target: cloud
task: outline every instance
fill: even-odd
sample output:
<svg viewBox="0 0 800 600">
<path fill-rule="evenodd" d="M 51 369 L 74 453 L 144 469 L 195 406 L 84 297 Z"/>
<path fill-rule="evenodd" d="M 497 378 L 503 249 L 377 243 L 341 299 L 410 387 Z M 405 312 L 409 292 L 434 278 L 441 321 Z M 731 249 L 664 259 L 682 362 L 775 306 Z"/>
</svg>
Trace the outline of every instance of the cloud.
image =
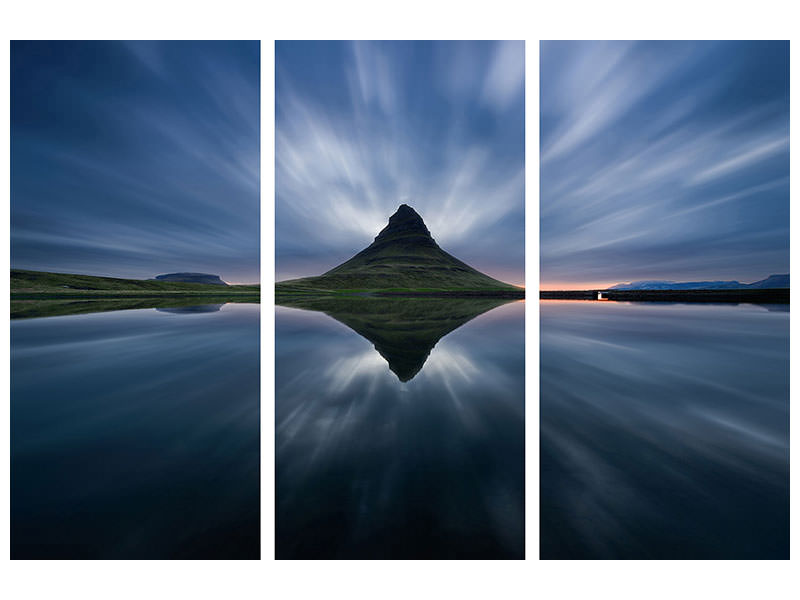
<svg viewBox="0 0 800 600">
<path fill-rule="evenodd" d="M 523 44 L 461 43 L 339 43 L 277 45 L 276 126 L 276 267 L 278 279 L 320 274 L 369 244 L 401 203 L 411 204 L 423 217 L 436 240 L 459 258 L 505 274 L 513 271 L 515 280 L 523 282 L 524 131 L 515 125 L 522 121 Z M 324 84 L 308 73 L 326 57 Z M 517 245 L 486 244 L 483 240 L 495 239 Z M 504 110 L 510 117 L 497 117 L 495 110 Z"/>
<path fill-rule="evenodd" d="M 701 183 L 724 176 L 738 170 L 759 162 L 773 155 L 788 151 L 789 143 L 788 137 L 779 137 L 781 138 L 769 140 L 754 147 L 739 152 L 733 156 L 722 161 L 696 174 L 692 179 L 692 183 Z"/>
<path fill-rule="evenodd" d="M 127 277 L 148 277 L 166 271 L 210 271 L 234 281 L 257 281 L 259 268 L 259 77 L 258 44 L 249 42 L 26 42 L 13 45 L 12 116 L 12 263 L 15 267 Z"/>
<path fill-rule="evenodd" d="M 483 91 L 483 99 L 499 111 L 505 110 L 516 100 L 520 98 L 524 87 L 524 76 L 525 72 L 524 57 L 524 42 L 503 41 L 497 44 L 485 81 Z"/>
<path fill-rule="evenodd" d="M 579 43 L 543 43 L 542 55 L 541 281 L 614 283 L 635 279 L 729 279 L 754 280 L 788 269 L 788 84 L 780 69 L 784 47 L 763 43 Z M 776 74 L 757 86 L 753 80 L 764 77 L 764 66 L 754 56 L 774 65 Z M 760 86 L 759 95 L 748 95 L 744 90 Z M 731 92 L 739 85 L 743 91 L 731 98 Z"/>
</svg>

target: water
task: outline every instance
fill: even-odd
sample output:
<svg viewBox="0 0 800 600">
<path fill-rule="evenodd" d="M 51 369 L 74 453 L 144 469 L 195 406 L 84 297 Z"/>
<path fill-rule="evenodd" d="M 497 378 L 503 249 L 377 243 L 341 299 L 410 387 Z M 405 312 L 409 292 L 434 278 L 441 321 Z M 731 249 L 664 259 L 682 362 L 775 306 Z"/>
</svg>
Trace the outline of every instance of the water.
<svg viewBox="0 0 800 600">
<path fill-rule="evenodd" d="M 276 556 L 280 558 L 524 558 L 524 303 L 471 300 L 388 300 L 334 301 L 304 305 L 312 310 L 276 307 Z"/>
<path fill-rule="evenodd" d="M 207 307 L 134 310 L 11 321 L 11 558 L 100 558 L 104 559 L 221 558 L 259 558 L 259 305 L 227 304 Z"/>
<path fill-rule="evenodd" d="M 541 505 L 541 558 L 772 559 L 789 557 L 789 306 L 541 301 Z"/>
</svg>

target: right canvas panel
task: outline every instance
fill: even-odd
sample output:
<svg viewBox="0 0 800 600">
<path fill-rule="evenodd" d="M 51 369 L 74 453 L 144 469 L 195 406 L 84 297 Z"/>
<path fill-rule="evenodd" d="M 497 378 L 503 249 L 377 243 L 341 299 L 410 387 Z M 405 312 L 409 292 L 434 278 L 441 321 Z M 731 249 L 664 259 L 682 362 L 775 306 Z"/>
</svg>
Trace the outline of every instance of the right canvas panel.
<svg viewBox="0 0 800 600">
<path fill-rule="evenodd" d="M 542 559 L 789 559 L 789 43 L 784 41 L 570 42 L 540 43 L 540 316 L 540 550 Z"/>
</svg>

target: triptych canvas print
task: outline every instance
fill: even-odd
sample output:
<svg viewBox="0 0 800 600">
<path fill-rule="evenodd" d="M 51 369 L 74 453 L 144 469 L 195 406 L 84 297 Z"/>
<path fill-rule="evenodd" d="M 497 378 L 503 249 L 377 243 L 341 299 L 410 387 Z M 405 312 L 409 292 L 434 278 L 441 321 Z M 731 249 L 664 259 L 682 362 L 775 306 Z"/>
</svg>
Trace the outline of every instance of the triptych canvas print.
<svg viewBox="0 0 800 600">
<path fill-rule="evenodd" d="M 13 41 L 10 65 L 10 558 L 15 559 L 260 559 L 270 547 L 276 559 L 789 559 L 789 42 L 776 41 L 274 41 L 274 106 L 262 103 L 262 46 L 272 41 Z M 262 160 L 262 123 L 274 131 L 274 166 Z M 261 263 L 262 235 L 274 246 L 274 265 Z M 539 327 L 538 360 L 526 333 L 526 322 Z M 538 79 L 538 115 L 525 105 Z M 274 189 L 262 186 L 262 166 L 274 171 Z M 261 215 L 274 212 L 274 231 L 262 231 Z M 274 322 L 274 338 L 262 345 L 261 328 Z M 526 214 L 538 217 L 538 234 L 525 230 Z M 538 122 L 538 139 L 526 139 L 526 125 Z"/>
</svg>

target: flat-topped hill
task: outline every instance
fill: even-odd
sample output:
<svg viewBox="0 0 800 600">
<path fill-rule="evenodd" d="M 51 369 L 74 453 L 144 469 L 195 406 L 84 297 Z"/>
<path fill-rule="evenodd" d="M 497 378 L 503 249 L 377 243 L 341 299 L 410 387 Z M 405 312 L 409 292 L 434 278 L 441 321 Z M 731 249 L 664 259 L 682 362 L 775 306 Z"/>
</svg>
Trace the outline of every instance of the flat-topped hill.
<svg viewBox="0 0 800 600">
<path fill-rule="evenodd" d="M 156 276 L 155 280 L 163 281 L 209 284 L 223 286 L 229 285 L 217 275 L 212 274 L 184 272 L 181 273 L 176 273 L 164 274 Z"/>
</svg>

